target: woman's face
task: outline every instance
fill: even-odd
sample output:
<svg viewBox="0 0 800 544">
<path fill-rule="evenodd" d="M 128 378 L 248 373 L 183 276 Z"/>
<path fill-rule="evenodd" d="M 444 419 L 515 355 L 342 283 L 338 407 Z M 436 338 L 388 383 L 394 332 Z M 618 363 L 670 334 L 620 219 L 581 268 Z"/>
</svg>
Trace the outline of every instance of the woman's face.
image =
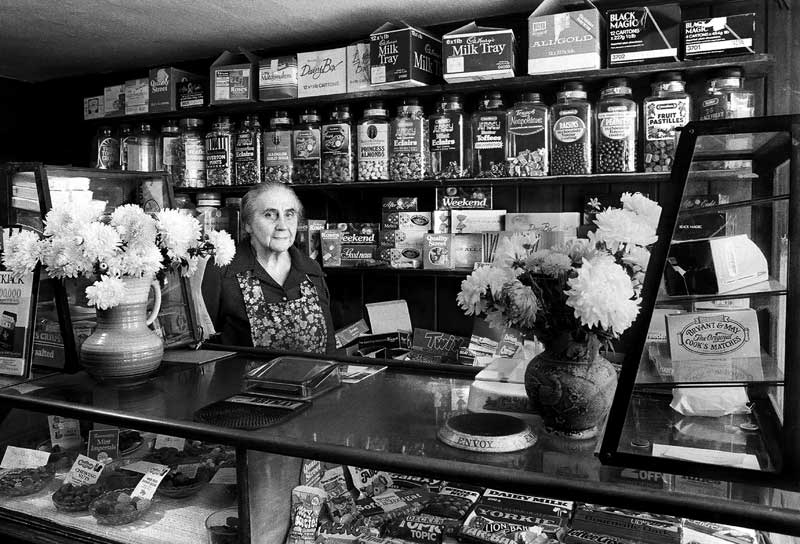
<svg viewBox="0 0 800 544">
<path fill-rule="evenodd" d="M 256 212 L 249 223 L 245 225 L 245 230 L 250 234 L 251 242 L 256 248 L 270 252 L 279 253 L 287 251 L 295 241 L 299 214 L 299 203 L 294 195 L 290 191 L 277 188 L 261 194 L 255 201 Z"/>
</svg>

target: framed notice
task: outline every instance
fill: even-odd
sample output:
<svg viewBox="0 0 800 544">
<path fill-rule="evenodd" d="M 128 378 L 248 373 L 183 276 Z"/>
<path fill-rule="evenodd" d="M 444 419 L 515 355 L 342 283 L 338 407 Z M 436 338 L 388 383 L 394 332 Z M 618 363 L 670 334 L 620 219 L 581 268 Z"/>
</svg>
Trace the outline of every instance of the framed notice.
<svg viewBox="0 0 800 544">
<path fill-rule="evenodd" d="M 39 265 L 34 271 L 20 277 L 8 271 L 0 270 L 0 374 L 13 376 L 28 377 L 30 372 L 34 322 L 34 310 L 38 293 L 39 273 Z M 6 240 L 13 234 L 13 230 L 20 231 L 22 227 L 4 227 L 2 238 L 2 247 L 6 246 Z"/>
</svg>

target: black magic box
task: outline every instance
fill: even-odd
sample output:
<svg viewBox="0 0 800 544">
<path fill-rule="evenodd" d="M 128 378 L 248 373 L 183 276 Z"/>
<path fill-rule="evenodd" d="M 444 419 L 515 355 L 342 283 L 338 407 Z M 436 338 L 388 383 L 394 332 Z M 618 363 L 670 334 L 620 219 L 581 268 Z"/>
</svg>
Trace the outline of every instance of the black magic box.
<svg viewBox="0 0 800 544">
<path fill-rule="evenodd" d="M 679 58 L 678 53 L 680 34 L 681 11 L 679 5 L 674 3 L 647 7 L 634 7 L 607 11 L 606 16 L 608 26 L 607 41 L 607 66 L 633 65 L 663 62 L 677 62 Z"/>
<path fill-rule="evenodd" d="M 370 34 L 370 48 L 371 82 L 372 86 L 401 87 L 421 86 L 439 83 L 442 72 L 441 40 L 422 30 L 411 26 L 404 22 L 396 23 L 387 22 Z"/>
<path fill-rule="evenodd" d="M 684 60 L 690 60 L 702 58 L 748 54 L 755 54 L 753 39 L 755 34 L 756 18 L 755 12 L 744 14 L 713 18 L 688 20 L 684 21 L 682 37 L 684 46 Z"/>
</svg>

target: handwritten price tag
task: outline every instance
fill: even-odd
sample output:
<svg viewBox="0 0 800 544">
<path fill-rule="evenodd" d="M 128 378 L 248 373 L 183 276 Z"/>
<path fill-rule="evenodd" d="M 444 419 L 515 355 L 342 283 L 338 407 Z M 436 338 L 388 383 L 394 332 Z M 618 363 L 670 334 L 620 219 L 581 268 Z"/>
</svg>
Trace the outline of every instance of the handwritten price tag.
<svg viewBox="0 0 800 544">
<path fill-rule="evenodd" d="M 160 435 L 160 434 L 156 436 L 155 442 L 153 447 L 154 449 L 165 448 L 174 448 L 181 451 L 185 448 L 186 438 L 175 437 L 167 435 Z"/>
<path fill-rule="evenodd" d="M 177 465 L 176 470 L 187 478 L 192 479 L 196 478 L 198 470 L 201 465 L 198 463 L 191 464 L 183 464 Z"/>
<path fill-rule="evenodd" d="M 65 479 L 65 483 L 70 483 L 77 486 L 86 486 L 96 484 L 105 465 L 101 462 L 92 459 L 84 455 L 80 454 L 75 461 Z"/>
<path fill-rule="evenodd" d="M 169 467 L 159 465 L 160 468 L 155 468 L 145 474 L 135 488 L 131 496 L 132 498 L 137 497 L 145 499 L 152 499 L 158 487 L 163 479 L 169 471 Z"/>
<path fill-rule="evenodd" d="M 216 473 L 209 483 L 214 484 L 231 485 L 235 485 L 237 482 L 236 467 L 221 467 Z"/>
<path fill-rule="evenodd" d="M 0 464 L 0 468 L 7 469 L 12 469 L 35 468 L 46 465 L 49 460 L 50 454 L 49 452 L 17 447 L 13 446 L 8 446 Z"/>
</svg>

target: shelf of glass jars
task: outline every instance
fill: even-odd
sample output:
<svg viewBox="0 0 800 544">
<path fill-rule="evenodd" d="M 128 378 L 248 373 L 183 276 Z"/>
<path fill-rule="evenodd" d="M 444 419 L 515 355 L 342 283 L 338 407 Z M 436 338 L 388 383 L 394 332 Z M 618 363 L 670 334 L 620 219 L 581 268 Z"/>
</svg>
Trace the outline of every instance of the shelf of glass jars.
<svg viewBox="0 0 800 544">
<path fill-rule="evenodd" d="M 395 89 L 379 89 L 361 92 L 301 98 L 211 106 L 177 111 L 96 119 L 88 122 L 101 125 L 119 121 L 130 122 L 191 117 L 211 117 L 221 115 L 236 116 L 277 109 L 290 109 L 311 106 L 317 107 L 346 102 L 360 102 L 375 99 L 400 99 L 410 96 L 433 96 L 445 93 L 473 94 L 488 91 L 524 91 L 537 90 L 567 81 L 597 82 L 616 77 L 625 77 L 635 80 L 650 80 L 656 72 L 677 71 L 687 74 L 700 74 L 716 68 L 731 66 L 742 67 L 747 78 L 765 76 L 774 64 L 774 55 L 756 54 L 721 58 L 612 68 L 541 75 L 523 75 L 512 78 L 432 85 L 419 87 Z"/>
<path fill-rule="evenodd" d="M 673 295 L 671 297 L 660 292 L 655 305 L 666 306 L 673 304 L 680 304 L 692 302 L 699 302 L 723 300 L 746 298 L 754 296 L 785 296 L 788 292 L 786 285 L 773 278 L 761 282 L 735 290 L 723 293 L 707 294 Z"/>
</svg>

